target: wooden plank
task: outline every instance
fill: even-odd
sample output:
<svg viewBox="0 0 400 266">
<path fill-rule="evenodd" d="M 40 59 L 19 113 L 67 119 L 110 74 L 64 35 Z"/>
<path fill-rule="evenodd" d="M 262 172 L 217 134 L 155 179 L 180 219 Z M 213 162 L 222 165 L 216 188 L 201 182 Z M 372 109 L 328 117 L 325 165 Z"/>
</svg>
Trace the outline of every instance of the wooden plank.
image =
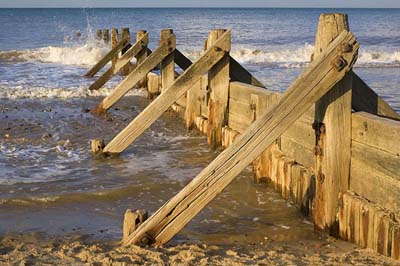
<svg viewBox="0 0 400 266">
<path fill-rule="evenodd" d="M 200 78 L 187 92 L 185 115 L 185 125 L 187 129 L 191 129 L 192 128 L 194 124 L 194 120 L 197 116 L 201 115 L 201 106 L 200 97 L 201 83 L 202 79 Z"/>
<path fill-rule="evenodd" d="M 375 115 L 362 112 L 353 113 L 352 118 L 352 139 L 356 141 L 370 146 L 383 151 L 396 155 L 400 155 L 400 121 L 395 121 L 390 119 L 379 117 Z"/>
<path fill-rule="evenodd" d="M 297 140 L 291 138 L 287 138 L 284 133 L 280 138 L 280 147 L 282 151 L 288 157 L 294 160 L 298 163 L 312 170 L 315 166 L 314 153 L 313 149 L 309 149 L 311 148 L 305 146 L 302 142 L 297 142 Z"/>
<path fill-rule="evenodd" d="M 322 55 L 309 65 L 304 71 L 293 83 L 275 107 L 253 123 L 231 146 L 226 149 L 182 190 L 165 204 L 138 228 L 129 238 L 125 244 L 137 244 L 144 243 L 159 245 L 167 242 L 178 232 L 211 201 L 245 168 L 280 136 L 284 131 L 316 102 L 320 98 L 344 77 L 354 64 L 359 46 L 351 32 L 344 31 L 325 51 Z M 352 50 L 342 54 L 343 58 L 347 63 L 345 67 L 338 71 L 331 63 L 338 55 L 337 47 L 345 44 L 352 46 Z"/>
<path fill-rule="evenodd" d="M 227 123 L 228 115 L 227 117 L 227 112 L 229 93 L 229 52 L 227 52 L 222 59 L 209 70 L 208 75 L 208 84 L 210 92 L 208 126 L 207 138 L 208 142 L 214 149 L 220 146 L 222 142 L 222 129 Z M 210 32 L 208 40 L 208 47 L 210 47 L 227 31 L 223 29 L 217 29 Z"/>
<path fill-rule="evenodd" d="M 400 120 L 400 115 L 387 103 L 372 90 L 357 74 L 353 72 L 353 78 L 352 85 L 353 83 L 352 92 L 352 106 L 355 111 L 362 111 L 398 120 Z"/>
<path fill-rule="evenodd" d="M 241 117 L 251 122 L 254 120 L 254 111 L 251 107 L 254 105 L 244 103 L 233 98 L 230 98 L 229 101 L 229 113 L 233 115 Z"/>
<path fill-rule="evenodd" d="M 231 113 L 228 113 L 228 127 L 240 133 L 242 133 L 251 125 L 252 121 L 242 116 L 238 116 Z"/>
<path fill-rule="evenodd" d="M 128 75 L 101 103 L 94 109 L 93 113 L 101 113 L 107 110 L 123 97 L 126 93 L 130 90 L 164 59 L 164 58 L 170 54 L 173 50 L 172 42 L 168 45 L 168 41 L 163 43 L 148 57 L 141 64 L 135 68 L 135 70 Z M 171 38 L 175 38 L 173 35 Z"/>
<path fill-rule="evenodd" d="M 251 104 L 251 94 L 260 95 L 275 95 L 276 98 L 278 94 L 278 93 L 270 91 L 270 90 L 263 88 L 247 84 L 240 82 L 230 82 L 230 84 L 229 97 L 241 101 L 245 103 Z"/>
<path fill-rule="evenodd" d="M 103 36 L 102 37 L 104 43 L 109 43 L 110 37 L 109 29 L 103 29 L 102 32 Z"/>
<path fill-rule="evenodd" d="M 161 61 L 161 93 L 171 86 L 171 84 L 173 84 L 175 77 L 175 72 L 174 53 L 171 53 Z M 176 45 L 176 38 L 171 38 L 171 36 L 174 36 L 173 31 L 172 29 L 162 29 L 160 35 L 160 43 L 164 42 L 169 40 L 171 42 L 171 46 L 175 51 Z"/>
<path fill-rule="evenodd" d="M 100 41 L 102 38 L 102 30 L 101 29 L 97 29 L 96 32 L 96 39 Z"/>
<path fill-rule="evenodd" d="M 215 45 L 208 50 L 190 67 L 168 88 L 150 104 L 124 129 L 105 147 L 104 152 L 113 153 L 119 153 L 123 151 L 157 119 L 202 76 L 206 72 L 219 61 L 230 48 L 230 32 L 226 32 L 215 44 Z M 153 52 L 142 65 L 153 56 L 157 52 Z"/>
<path fill-rule="evenodd" d="M 128 44 L 126 40 L 125 39 L 121 39 L 121 41 L 111 50 L 94 66 L 83 76 L 88 77 L 92 77 L 99 71 L 111 60 L 116 56 L 117 56 L 120 51 Z"/>
<path fill-rule="evenodd" d="M 142 51 L 146 46 L 148 42 L 148 34 L 146 34 L 138 41 L 125 52 L 118 61 L 99 77 L 89 88 L 89 90 L 96 90 L 100 89 L 103 85 L 115 75 L 125 66 L 129 64 L 133 57 Z"/>
<path fill-rule="evenodd" d="M 230 62 L 229 60 L 230 67 L 229 71 L 231 79 L 231 81 L 237 81 L 249 84 L 260 87 L 265 88 L 265 86 L 256 78 L 239 63 L 232 57 L 230 55 Z"/>
<path fill-rule="evenodd" d="M 351 125 L 351 99 L 352 75 L 348 74 L 338 84 L 316 103 L 315 112 L 315 118 L 316 122 L 322 123 L 320 129 L 316 131 L 318 144 L 322 152 L 316 154 L 316 195 L 314 203 L 313 216 L 314 223 L 317 228 L 324 229 L 335 235 L 338 231 L 337 224 L 338 197 L 340 192 L 344 192 L 348 190 L 350 167 Z M 348 22 L 347 15 L 343 14 L 321 14 L 318 29 L 316 37 L 314 58 L 318 57 L 339 34 L 344 30 L 348 30 Z M 341 65 L 340 58 L 336 58 L 334 64 Z M 344 52 L 348 48 L 344 46 L 337 48 Z"/>
<path fill-rule="evenodd" d="M 400 157 L 371 147 L 361 143 L 354 141 L 352 143 L 351 173 L 350 186 L 351 190 L 373 202 L 377 203 L 390 210 L 395 211 L 400 211 L 400 175 Z"/>
</svg>

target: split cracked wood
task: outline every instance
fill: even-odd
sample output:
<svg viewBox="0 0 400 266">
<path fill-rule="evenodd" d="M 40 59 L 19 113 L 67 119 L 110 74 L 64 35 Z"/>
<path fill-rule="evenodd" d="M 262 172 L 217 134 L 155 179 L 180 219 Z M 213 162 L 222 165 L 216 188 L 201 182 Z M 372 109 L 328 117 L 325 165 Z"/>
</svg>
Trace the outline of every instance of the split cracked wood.
<svg viewBox="0 0 400 266">
<path fill-rule="evenodd" d="M 119 43 L 104 56 L 100 61 L 87 72 L 84 76 L 87 77 L 93 77 L 99 71 L 110 61 L 115 57 L 116 57 L 121 50 L 126 46 L 128 45 L 128 43 L 126 39 L 122 39 Z"/>
<path fill-rule="evenodd" d="M 102 102 L 93 110 L 93 113 L 101 113 L 107 110 L 117 102 L 139 82 L 153 69 L 166 57 L 170 54 L 174 52 L 174 45 L 175 41 L 171 41 L 176 38 L 173 34 L 168 39 L 161 43 L 159 47 L 138 66 L 136 67 L 134 71 L 129 74 L 111 93 L 111 94 L 104 98 Z"/>
<path fill-rule="evenodd" d="M 89 90 L 97 90 L 100 88 L 115 75 L 126 65 L 138 54 L 147 46 L 148 42 L 148 35 L 147 32 L 144 36 L 125 52 L 119 60 L 104 73 L 89 87 Z"/>
<path fill-rule="evenodd" d="M 181 191 L 166 203 L 134 232 L 130 235 L 124 244 L 142 244 L 147 243 L 158 245 L 166 243 L 177 233 L 211 201 L 244 169 L 269 146 L 320 98 L 342 79 L 352 67 L 356 60 L 359 46 L 355 38 L 350 32 L 344 31 L 339 37 L 335 39 L 325 51 L 312 62 L 308 68 L 298 77 L 282 97 L 277 105 L 265 113 L 250 126 L 232 145 L 225 150 L 198 175 Z M 342 68 L 336 68 L 332 63 L 339 58 L 343 59 L 344 64 Z M 340 52 L 337 48 L 345 44 L 350 45 L 351 49 L 344 53 Z"/>
<path fill-rule="evenodd" d="M 200 79 L 200 77 L 217 63 L 230 49 L 230 32 L 228 31 L 208 50 L 192 65 L 169 87 L 140 113 L 129 125 L 125 128 L 105 147 L 104 152 L 107 153 L 121 153 L 157 119 L 196 82 Z M 156 53 L 154 51 L 149 58 Z"/>
</svg>

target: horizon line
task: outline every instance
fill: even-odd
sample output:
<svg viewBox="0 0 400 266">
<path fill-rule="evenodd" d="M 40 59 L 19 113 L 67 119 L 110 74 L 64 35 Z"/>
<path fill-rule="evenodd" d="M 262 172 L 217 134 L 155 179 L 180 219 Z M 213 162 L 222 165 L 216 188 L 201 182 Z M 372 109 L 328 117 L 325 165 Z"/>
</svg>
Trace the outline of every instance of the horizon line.
<svg viewBox="0 0 400 266">
<path fill-rule="evenodd" d="M 54 7 L 55 6 L 32 7 L 20 7 L 16 6 L 12 7 L 1 7 L 0 5 L 0 9 L 44 9 L 42 8 L 51 9 L 101 9 L 126 8 L 149 9 L 164 9 L 173 8 L 180 9 L 178 8 L 187 9 L 245 9 L 262 8 L 291 9 L 400 9 L 400 7 L 329 7 L 331 6 L 323 7 L 302 7 L 296 6 L 292 7 L 288 7 L 270 6 L 271 7 L 263 6 L 241 7 L 212 6 L 206 7 L 189 6 L 185 7 L 186 6 L 178 7 L 167 7 L 163 6 L 157 7 L 148 7 L 144 6 L 140 7 L 128 6 L 123 6 L 111 7 L 107 6 L 87 7 L 82 7 L 74 6 L 70 7 L 66 6 Z"/>
</svg>

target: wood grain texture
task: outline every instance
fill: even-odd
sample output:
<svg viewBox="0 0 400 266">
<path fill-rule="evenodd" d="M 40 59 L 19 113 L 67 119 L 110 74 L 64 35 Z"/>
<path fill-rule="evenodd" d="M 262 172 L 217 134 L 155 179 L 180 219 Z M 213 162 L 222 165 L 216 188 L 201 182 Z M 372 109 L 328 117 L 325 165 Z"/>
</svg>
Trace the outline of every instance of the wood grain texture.
<svg viewBox="0 0 400 266">
<path fill-rule="evenodd" d="M 167 40 L 166 42 L 161 44 L 157 49 L 138 66 L 136 67 L 134 71 L 129 74 L 101 103 L 94 109 L 93 113 L 101 113 L 107 110 L 117 102 L 128 92 L 167 56 L 174 51 L 172 41 L 169 45 Z M 172 34 L 171 38 L 176 38 Z"/>
<path fill-rule="evenodd" d="M 212 200 L 245 168 L 269 146 L 295 121 L 305 112 L 321 97 L 343 78 L 355 62 L 359 46 L 352 34 L 345 31 L 330 45 L 326 51 L 311 64 L 293 83 L 275 107 L 270 111 L 265 113 L 250 126 L 230 147 L 226 149 L 180 192 L 167 202 L 130 236 L 126 244 L 139 244 L 149 240 L 151 244 L 157 245 L 165 243 L 169 240 L 178 232 Z M 337 48 L 344 43 L 354 46 L 352 51 L 342 54 L 347 63 L 345 67 L 338 72 L 331 63 L 338 54 Z"/>
<path fill-rule="evenodd" d="M 316 227 L 327 230 L 333 235 L 337 235 L 338 231 L 338 223 L 337 219 L 338 205 L 338 197 L 340 192 L 347 191 L 349 185 L 351 136 L 351 99 L 352 75 L 348 74 L 338 84 L 316 103 L 315 112 L 315 121 L 324 125 L 316 130 L 316 136 L 319 148 L 323 152 L 317 153 L 315 170 L 317 178 L 316 181 L 316 195 L 313 207 L 313 220 Z M 321 14 L 316 37 L 314 56 L 314 60 L 319 57 L 328 46 L 342 31 L 349 30 L 347 15 L 343 14 Z M 346 46 L 337 48 L 340 50 Z M 337 59 L 334 61 L 341 61 Z"/>
<path fill-rule="evenodd" d="M 105 147 L 104 152 L 113 153 L 120 153 L 124 150 L 170 107 L 180 97 L 196 82 L 200 79 L 202 75 L 215 65 L 219 61 L 223 58 L 225 54 L 230 48 L 230 32 L 226 32 L 215 44 L 215 45 L 211 47 L 168 88 L 142 111 L 128 126 L 124 129 Z M 143 65 L 155 55 L 156 51 L 155 50 L 142 64 Z"/>
<path fill-rule="evenodd" d="M 230 62 L 229 52 L 227 52 L 222 59 L 211 68 L 208 72 L 208 84 L 210 92 L 208 126 L 207 141 L 214 149 L 220 146 L 222 141 L 222 129 L 227 123 L 227 118 L 229 90 L 229 60 Z M 208 47 L 210 47 L 227 31 L 222 29 L 220 29 L 211 31 L 208 39 Z"/>
<path fill-rule="evenodd" d="M 119 39 L 118 33 L 118 29 L 116 28 L 112 28 L 111 33 L 111 49 L 115 48 L 117 46 L 118 42 L 118 37 Z M 112 66 L 116 65 L 115 64 L 118 60 L 118 55 L 116 56 L 112 59 Z"/>
<path fill-rule="evenodd" d="M 175 77 L 175 72 L 174 53 L 171 53 L 161 61 L 161 93 L 165 90 L 170 87 L 171 84 L 173 84 Z M 170 38 L 173 34 L 173 30 L 171 29 L 162 29 L 160 35 L 160 43 L 167 41 L 171 42 L 170 44 L 173 48 L 175 51 L 176 45 L 176 38 Z"/>
<path fill-rule="evenodd" d="M 148 43 L 148 34 L 146 34 L 126 51 L 117 62 L 113 65 L 105 72 L 93 83 L 91 85 L 88 90 L 97 90 L 99 89 L 108 81 L 121 70 L 127 65 L 128 65 L 133 58 L 135 56 L 145 49 Z"/>
<path fill-rule="evenodd" d="M 400 121 L 396 121 L 391 119 L 385 118 L 380 117 L 375 115 L 363 112 L 358 112 L 352 114 L 352 140 L 359 142 L 372 147 L 398 156 L 400 153 Z"/>
</svg>

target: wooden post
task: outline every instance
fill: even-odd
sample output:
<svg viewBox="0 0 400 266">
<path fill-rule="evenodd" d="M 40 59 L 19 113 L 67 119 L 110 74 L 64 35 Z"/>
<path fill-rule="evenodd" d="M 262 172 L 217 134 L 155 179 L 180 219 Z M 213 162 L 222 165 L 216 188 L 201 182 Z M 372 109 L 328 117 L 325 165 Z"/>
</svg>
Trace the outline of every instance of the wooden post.
<svg viewBox="0 0 400 266">
<path fill-rule="evenodd" d="M 144 46 L 147 45 L 148 41 L 148 34 L 145 34 L 142 38 L 129 48 L 118 60 L 115 64 L 115 65 L 111 67 L 98 78 L 89 88 L 89 90 L 97 90 L 103 86 L 110 78 L 116 74 L 125 66 L 131 64 L 131 61 L 135 55 L 142 51 Z M 124 44 L 124 43 L 123 39 L 120 43 Z"/>
<path fill-rule="evenodd" d="M 337 217 L 339 205 L 339 197 L 349 189 L 351 134 L 351 98 L 352 74 L 348 73 L 340 82 L 316 103 L 314 128 L 316 132 L 317 145 L 315 149 L 316 159 L 316 193 L 313 205 L 313 216 L 314 224 L 317 228 L 327 230 L 333 235 L 338 235 L 339 226 Z M 322 14 L 320 17 L 315 45 L 314 59 L 324 52 L 330 43 L 345 30 L 349 30 L 347 14 Z M 351 48 L 344 46 L 339 48 L 343 52 Z M 340 59 L 337 63 L 340 65 Z"/>
<path fill-rule="evenodd" d="M 321 57 L 317 58 L 292 84 L 274 108 L 255 121 L 235 142 L 220 154 L 183 189 L 179 193 L 169 200 L 135 231 L 130 235 L 125 244 L 135 244 L 148 243 L 154 245 L 162 245 L 168 241 L 188 223 L 228 185 L 232 182 L 235 177 L 242 171 L 298 119 L 319 99 L 339 82 L 352 67 L 356 60 L 359 46 L 353 35 L 348 32 L 343 32 L 326 50 Z M 335 67 L 338 56 L 346 63 L 341 67 Z M 344 45 L 352 48 L 343 53 L 337 49 Z M 162 94 L 157 99 L 162 98 Z"/>
<path fill-rule="evenodd" d="M 166 42 L 161 44 L 151 55 L 146 58 L 142 64 L 141 64 L 124 79 L 108 96 L 103 99 L 101 103 L 92 111 L 92 113 L 99 114 L 104 112 L 107 110 L 118 101 L 129 91 L 152 70 L 167 56 L 174 51 L 172 44 L 172 40 L 175 36 L 171 36 L 171 41 L 167 40 Z"/>
<path fill-rule="evenodd" d="M 97 30 L 96 31 L 96 39 L 100 41 L 102 38 L 102 31 L 103 30 L 99 29 Z"/>
<path fill-rule="evenodd" d="M 147 76 L 147 85 L 148 95 L 148 99 L 152 100 L 158 96 L 160 92 L 160 76 L 156 74 L 150 72 Z"/>
<path fill-rule="evenodd" d="M 125 128 L 104 148 L 104 153 L 120 153 L 123 151 L 153 123 L 198 80 L 218 62 L 222 59 L 226 52 L 230 50 L 230 31 L 228 31 L 216 42 L 212 48 L 208 50 L 192 65 L 180 76 L 176 79 L 170 87 L 169 87 L 151 103 Z M 130 82 L 125 85 L 121 85 L 113 91 L 113 93 L 103 100 L 98 107 L 97 110 L 107 109 L 128 91 L 129 87 L 134 86 Z M 165 44 L 157 49 L 162 47 L 166 47 L 169 52 L 164 58 L 169 54 L 174 52 L 167 48 L 172 48 L 172 42 L 168 42 L 171 46 Z M 151 58 L 156 54 L 156 50 L 147 58 L 145 62 L 137 68 L 140 68 Z M 136 74 L 134 70 L 129 76 Z"/>
<path fill-rule="evenodd" d="M 136 56 L 136 61 L 137 59 L 136 66 L 137 66 L 141 64 L 146 58 L 148 54 L 147 51 L 147 43 L 143 43 L 143 48 Z M 142 39 L 147 33 L 147 31 L 143 30 L 138 30 L 136 36 L 136 41 L 138 41 Z M 145 87 L 147 83 L 147 76 L 143 78 L 138 84 L 139 87 Z"/>
<path fill-rule="evenodd" d="M 131 38 L 129 30 L 129 28 L 122 28 L 121 35 L 121 39 L 126 41 L 126 43 L 130 43 L 131 42 Z M 125 76 L 129 74 L 130 70 L 130 64 L 128 64 L 124 66 L 121 72 L 121 74 Z M 126 47 L 122 49 L 121 54 L 122 55 L 126 53 L 126 51 L 131 47 L 127 46 Z"/>
<path fill-rule="evenodd" d="M 103 29 L 102 34 L 103 32 L 103 39 L 104 43 L 109 43 L 110 39 L 110 37 L 109 30 L 107 29 Z"/>
<path fill-rule="evenodd" d="M 161 63 L 161 93 L 167 89 L 174 81 L 175 77 L 174 53 L 172 53 L 164 59 Z M 171 38 L 169 37 L 174 34 L 172 29 L 162 29 L 160 35 L 160 43 L 165 41 L 166 39 Z M 175 49 L 176 45 L 176 39 L 174 38 L 173 37 L 171 46 Z"/>
<path fill-rule="evenodd" d="M 209 107 L 208 130 L 207 129 L 208 142 L 214 149 L 221 145 L 222 139 L 222 127 L 226 124 L 229 89 L 229 65 L 230 57 L 228 51 L 223 58 L 208 72 L 210 95 Z M 207 47 L 211 47 L 224 33 L 227 30 L 221 29 L 217 29 L 210 32 L 207 43 Z"/>
<path fill-rule="evenodd" d="M 112 28 L 111 33 L 111 49 L 115 48 L 117 46 L 118 42 L 118 29 L 114 28 Z M 114 67 L 118 59 L 118 55 L 116 55 L 112 60 L 112 66 Z"/>
</svg>

